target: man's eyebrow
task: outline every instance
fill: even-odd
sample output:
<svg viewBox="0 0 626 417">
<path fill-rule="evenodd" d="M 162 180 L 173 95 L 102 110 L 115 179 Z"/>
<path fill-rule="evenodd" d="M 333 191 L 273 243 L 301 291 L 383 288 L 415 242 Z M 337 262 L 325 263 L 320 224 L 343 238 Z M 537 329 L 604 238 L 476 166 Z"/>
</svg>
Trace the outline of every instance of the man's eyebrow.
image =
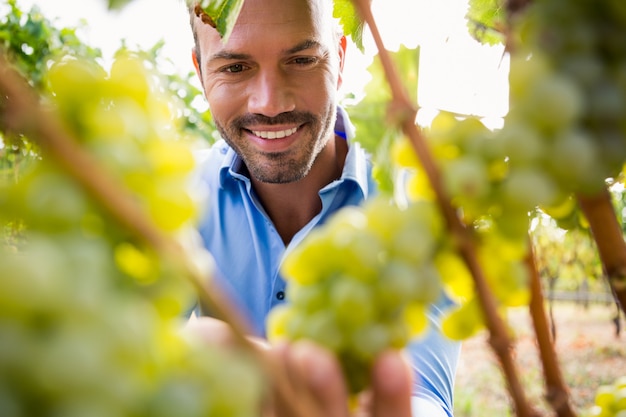
<svg viewBox="0 0 626 417">
<path fill-rule="evenodd" d="M 314 40 L 310 39 L 302 42 L 290 48 L 285 51 L 285 54 L 292 54 L 300 52 L 311 48 L 320 47 L 321 45 L 320 43 Z"/>
<path fill-rule="evenodd" d="M 208 61 L 221 60 L 248 60 L 253 57 L 249 54 L 233 52 L 226 50 L 222 50 L 210 56 Z M 320 43 L 314 40 L 306 40 L 302 42 L 286 50 L 285 50 L 284 54 L 287 55 L 297 53 L 311 48 L 320 47 L 321 45 Z"/>
<path fill-rule="evenodd" d="M 226 50 L 216 52 L 216 53 L 210 56 L 208 61 L 220 60 L 247 60 L 252 57 L 248 54 L 230 52 Z"/>
</svg>

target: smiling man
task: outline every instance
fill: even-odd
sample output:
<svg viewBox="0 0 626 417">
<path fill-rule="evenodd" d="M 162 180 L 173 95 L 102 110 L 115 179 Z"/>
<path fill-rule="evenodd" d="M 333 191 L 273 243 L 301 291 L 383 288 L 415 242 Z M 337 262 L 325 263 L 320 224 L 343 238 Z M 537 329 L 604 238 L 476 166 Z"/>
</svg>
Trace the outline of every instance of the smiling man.
<svg viewBox="0 0 626 417">
<path fill-rule="evenodd" d="M 195 45 L 193 60 L 221 138 L 201 159 L 199 185 L 207 195 L 209 206 L 202 217 L 199 230 L 207 249 L 213 254 L 217 268 L 216 281 L 249 321 L 254 336 L 265 337 L 265 321 L 270 310 L 285 300 L 285 284 L 279 269 L 284 256 L 310 232 L 342 207 L 359 204 L 375 194 L 376 186 L 368 156 L 355 140 L 347 114 L 338 105 L 338 90 L 342 82 L 346 40 L 332 15 L 332 0 L 246 0 L 230 36 L 225 43 L 216 30 L 190 9 Z M 447 340 L 434 330 L 423 340 L 410 346 L 410 365 L 396 351 L 382 355 L 375 368 L 371 399 L 359 415 L 406 417 L 419 410 L 431 417 L 452 415 L 452 386 L 460 346 Z M 321 350 L 308 344 L 295 346 L 284 356 L 322 405 L 325 417 L 348 416 L 346 391 L 335 361 Z M 205 333 L 215 332 L 215 321 L 201 317 Z M 433 330 L 437 328 L 436 321 L 439 310 L 433 306 Z M 194 315 L 205 316 L 199 308 Z"/>
</svg>

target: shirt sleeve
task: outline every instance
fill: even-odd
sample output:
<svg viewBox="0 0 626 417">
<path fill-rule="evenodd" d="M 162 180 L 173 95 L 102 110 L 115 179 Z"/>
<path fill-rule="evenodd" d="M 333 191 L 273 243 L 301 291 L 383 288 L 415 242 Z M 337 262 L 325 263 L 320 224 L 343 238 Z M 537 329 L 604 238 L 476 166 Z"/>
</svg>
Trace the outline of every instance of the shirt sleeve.
<svg viewBox="0 0 626 417">
<path fill-rule="evenodd" d="M 453 305 L 449 299 L 444 297 L 442 301 L 432 307 L 428 316 L 430 326 L 425 335 L 409 344 L 407 350 L 413 368 L 414 378 L 413 398 L 412 403 L 414 416 L 443 417 L 453 417 L 453 398 L 454 382 L 461 346 L 460 342 L 451 340 L 441 333 L 440 320 L 445 309 Z"/>
</svg>

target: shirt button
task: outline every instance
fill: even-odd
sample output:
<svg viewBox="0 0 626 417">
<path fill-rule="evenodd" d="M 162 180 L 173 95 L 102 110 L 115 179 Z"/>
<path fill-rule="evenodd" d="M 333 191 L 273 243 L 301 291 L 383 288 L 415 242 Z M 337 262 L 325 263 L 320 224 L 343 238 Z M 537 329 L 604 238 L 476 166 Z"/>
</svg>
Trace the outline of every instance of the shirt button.
<svg viewBox="0 0 626 417">
<path fill-rule="evenodd" d="M 279 291 L 276 295 L 276 298 L 279 300 L 283 300 L 285 297 L 285 293 L 283 291 Z"/>
</svg>

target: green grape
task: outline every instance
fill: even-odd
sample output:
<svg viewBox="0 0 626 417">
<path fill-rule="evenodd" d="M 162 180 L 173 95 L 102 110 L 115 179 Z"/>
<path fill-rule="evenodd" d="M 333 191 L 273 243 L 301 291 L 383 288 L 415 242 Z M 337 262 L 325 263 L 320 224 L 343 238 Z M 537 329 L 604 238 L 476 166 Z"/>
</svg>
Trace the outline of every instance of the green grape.
<svg viewBox="0 0 626 417">
<path fill-rule="evenodd" d="M 509 83 L 510 95 L 514 105 L 517 100 L 523 100 L 527 95 L 529 90 L 528 87 L 533 84 L 534 80 L 541 79 L 545 77 L 551 70 L 547 57 L 540 53 L 533 51 L 532 58 L 528 57 L 528 50 L 522 50 L 520 53 L 511 55 L 511 60 L 509 76 Z"/>
<path fill-rule="evenodd" d="M 611 417 L 621 417 L 626 416 L 626 381 L 625 377 L 618 377 L 613 383 L 600 385 L 596 389 L 593 404 L 585 410 L 585 416 L 594 417 L 592 416 Z"/>
<path fill-rule="evenodd" d="M 569 126 L 578 118 L 580 117 L 584 107 L 584 99 L 577 85 L 569 79 L 563 76 L 551 75 L 541 79 L 535 80 L 529 87 L 531 89 L 525 102 L 524 107 L 520 108 L 525 119 L 537 126 L 550 132 L 557 131 Z"/>
<path fill-rule="evenodd" d="M 503 141 L 504 152 L 510 159 L 511 165 L 520 166 L 529 165 L 540 162 L 546 151 L 546 146 L 540 133 L 532 126 L 522 122 L 518 121 L 509 124 L 503 129 L 497 132 L 498 140 Z"/>
<path fill-rule="evenodd" d="M 403 318 L 407 324 L 407 328 L 404 327 L 394 326 L 392 322 L 388 327 L 390 331 L 390 335 L 392 339 L 391 345 L 397 348 L 405 345 L 409 340 L 409 338 L 414 338 L 419 337 L 424 334 L 428 327 L 427 306 L 421 302 L 416 303 L 414 302 L 406 306 L 403 312 Z"/>
<path fill-rule="evenodd" d="M 624 93 L 617 84 L 607 77 L 605 77 L 598 81 L 589 89 L 587 107 L 587 111 L 588 117 L 599 123 L 608 124 L 620 121 L 626 108 Z"/>
<path fill-rule="evenodd" d="M 142 60 L 135 59 L 131 56 L 118 56 L 111 66 L 109 77 L 107 81 L 108 93 L 114 96 L 121 96 L 132 99 L 137 103 L 143 106 L 148 102 L 149 98 L 152 98 L 150 80 L 150 75 L 147 71 Z"/>
<path fill-rule="evenodd" d="M 502 185 L 502 199 L 503 203 L 512 208 L 525 211 L 530 210 L 538 205 L 549 205 L 556 201 L 558 194 L 558 189 L 556 185 L 549 175 L 542 170 L 534 167 L 521 168 L 512 170 Z"/>
<path fill-rule="evenodd" d="M 484 328 L 484 321 L 481 309 L 476 298 L 472 298 L 447 314 L 442 321 L 442 333 L 453 340 L 464 340 L 474 335 Z"/>
<path fill-rule="evenodd" d="M 614 399 L 612 404 L 612 408 L 617 411 L 620 410 L 626 410 L 626 387 L 622 387 L 617 386 L 613 387 L 615 388 Z"/>
<path fill-rule="evenodd" d="M 570 194 L 560 201 L 558 201 L 554 204 L 550 205 L 541 205 L 540 207 L 542 211 L 543 211 L 551 217 L 558 220 L 567 218 L 573 213 L 574 213 L 577 207 L 577 203 L 573 196 Z"/>
<path fill-rule="evenodd" d="M 49 88 L 56 97 L 59 108 L 63 111 L 84 101 L 89 102 L 91 97 L 102 95 L 101 82 L 106 76 L 105 70 L 95 62 L 88 60 L 76 59 L 68 57 L 51 66 L 46 75 Z"/>
<path fill-rule="evenodd" d="M 326 297 L 326 287 L 322 285 L 302 285 L 294 281 L 286 288 L 286 296 L 300 307 L 299 308 L 305 312 L 312 312 L 320 310 L 325 307 Z"/>
<path fill-rule="evenodd" d="M 321 310 L 315 312 L 309 316 L 305 316 L 300 328 L 302 333 L 302 337 L 313 340 L 332 351 L 339 351 L 345 345 L 344 334 L 341 330 L 339 322 L 336 319 L 333 311 L 327 310 Z"/>
<path fill-rule="evenodd" d="M 358 327 L 352 332 L 350 343 L 351 350 L 356 356 L 364 359 L 370 361 L 374 359 L 377 353 L 383 351 L 386 347 L 390 345 L 390 334 L 387 327 L 384 324 L 373 322 L 372 323 Z"/>
<path fill-rule="evenodd" d="M 568 56 L 562 63 L 563 71 L 570 75 L 576 82 L 580 84 L 585 91 L 594 86 L 598 79 L 603 78 L 605 69 L 600 61 L 592 54 L 575 54 L 577 55 Z"/>
<path fill-rule="evenodd" d="M 294 249 L 290 256 L 286 256 L 284 260 L 281 268 L 284 274 L 290 277 L 290 279 L 299 284 L 305 285 L 314 283 L 323 277 L 332 273 L 331 264 L 327 262 L 329 250 L 326 244 L 325 237 L 322 233 L 317 233 L 313 230 L 307 238 L 307 245 L 303 246 L 299 246 Z"/>
<path fill-rule="evenodd" d="M 406 137 L 402 137 L 402 138 L 394 142 L 391 149 L 391 159 L 397 166 L 401 167 L 412 168 L 416 168 L 421 165 L 414 151 L 411 143 Z"/>
<path fill-rule="evenodd" d="M 471 156 L 463 156 L 447 163 L 444 168 L 443 173 L 443 178 L 445 186 L 452 198 L 469 199 L 467 200 L 484 198 L 490 189 L 489 176 L 486 166 L 483 161 Z"/>
<path fill-rule="evenodd" d="M 562 184 L 564 189 L 569 184 L 570 188 L 577 192 L 581 191 L 598 190 L 604 185 L 604 176 L 596 175 L 602 173 L 596 147 L 593 138 L 586 132 L 579 130 L 562 132 L 555 140 L 552 146 L 552 157 L 550 161 L 551 171 L 554 177 Z"/>
<path fill-rule="evenodd" d="M 436 256 L 434 260 L 434 264 L 438 271 L 447 293 L 456 301 L 463 301 L 474 297 L 474 283 L 471 274 L 466 265 L 456 252 L 449 250 L 441 250 Z"/>
<path fill-rule="evenodd" d="M 361 326 L 372 321 L 375 316 L 374 311 L 372 288 L 362 281 L 348 277 L 335 277 L 330 284 L 329 295 L 330 306 L 340 326 L 348 328 L 348 329 Z"/>
<path fill-rule="evenodd" d="M 609 409 L 615 400 L 615 395 L 614 388 L 609 385 L 601 385 L 596 389 L 596 393 L 594 399 L 595 404 L 603 409 Z"/>
</svg>

